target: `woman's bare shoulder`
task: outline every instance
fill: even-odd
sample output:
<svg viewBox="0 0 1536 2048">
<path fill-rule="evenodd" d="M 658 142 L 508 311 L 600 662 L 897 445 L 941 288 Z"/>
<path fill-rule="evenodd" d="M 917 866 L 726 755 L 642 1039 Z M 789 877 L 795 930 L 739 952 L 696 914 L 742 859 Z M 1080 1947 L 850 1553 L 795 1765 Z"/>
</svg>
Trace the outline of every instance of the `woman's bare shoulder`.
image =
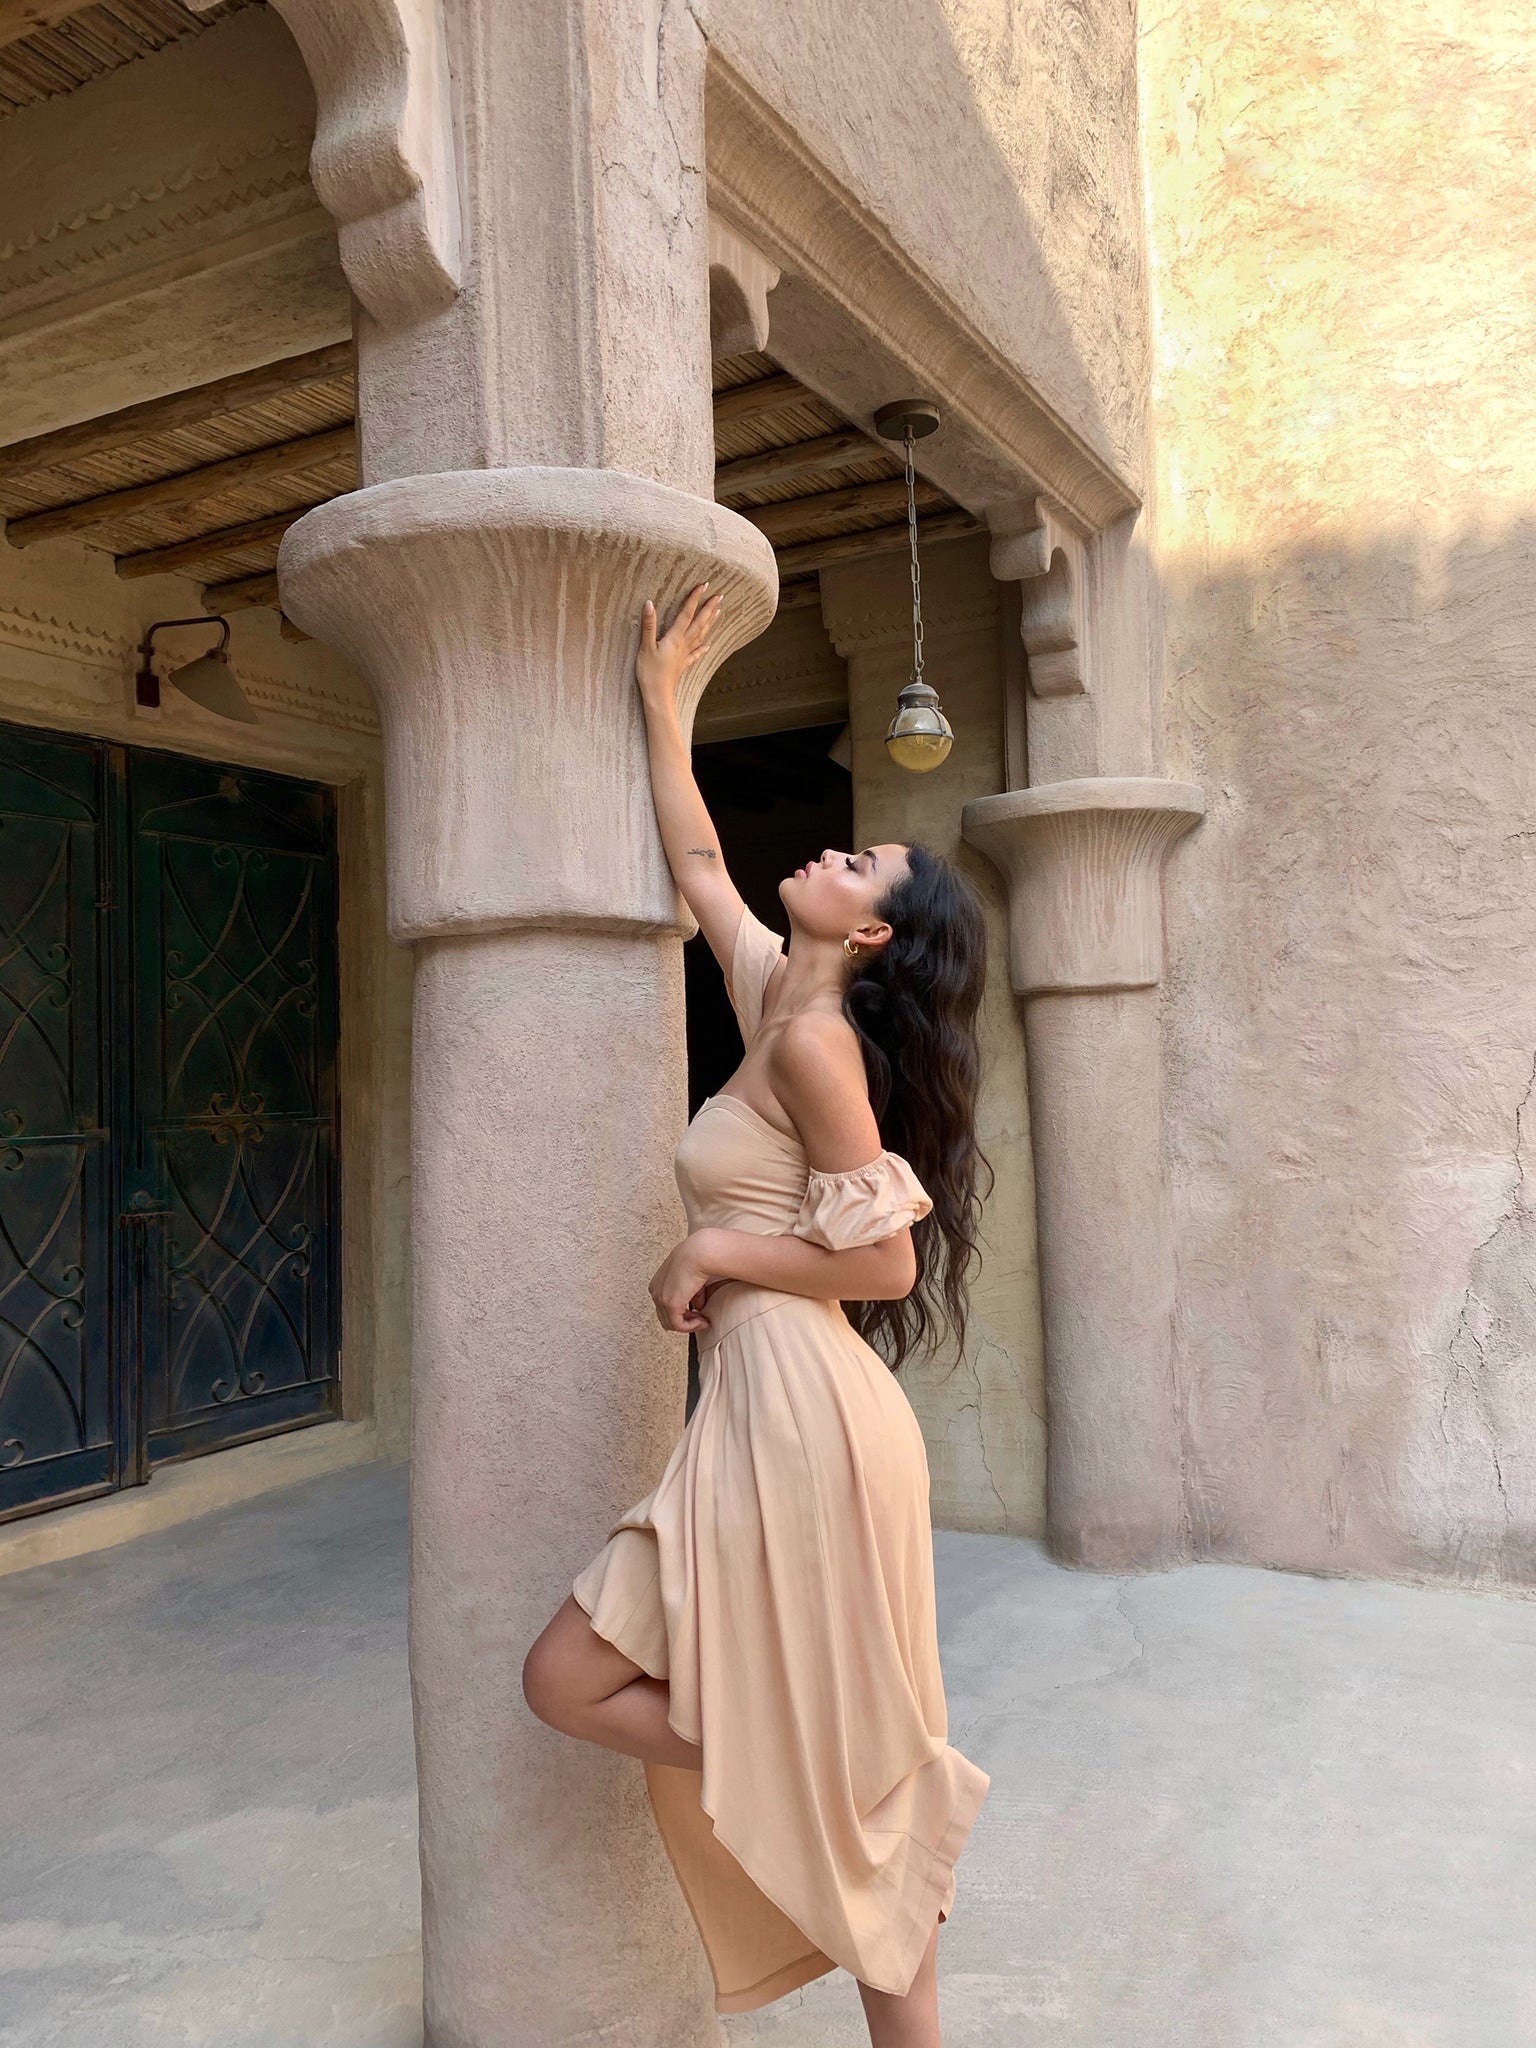
<svg viewBox="0 0 1536 2048">
<path fill-rule="evenodd" d="M 849 1021 L 839 1011 L 807 1009 L 783 1021 L 775 1032 L 769 1058 L 777 1069 L 792 1079 L 812 1080 L 829 1069 L 835 1074 L 845 1071 L 863 1077 L 863 1059 L 858 1035 Z"/>
<path fill-rule="evenodd" d="M 812 1166 L 821 1170 L 839 1170 L 862 1164 L 879 1151 L 879 1142 L 858 1035 L 840 1014 L 810 1010 L 789 1018 L 777 1033 L 769 1054 L 769 1078 L 776 1098 L 795 1126 Z"/>
</svg>

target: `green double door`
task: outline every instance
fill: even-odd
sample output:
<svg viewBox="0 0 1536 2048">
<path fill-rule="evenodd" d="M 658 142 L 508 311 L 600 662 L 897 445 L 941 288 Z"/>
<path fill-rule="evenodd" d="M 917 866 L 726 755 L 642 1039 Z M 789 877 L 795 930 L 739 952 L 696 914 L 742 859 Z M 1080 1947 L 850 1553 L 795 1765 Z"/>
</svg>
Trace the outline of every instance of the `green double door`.
<svg viewBox="0 0 1536 2048">
<path fill-rule="evenodd" d="M 0 1519 L 145 1481 L 155 1465 L 324 1418 L 339 1411 L 336 893 L 334 799 L 321 785 L 170 755 L 0 725 Z"/>
</svg>

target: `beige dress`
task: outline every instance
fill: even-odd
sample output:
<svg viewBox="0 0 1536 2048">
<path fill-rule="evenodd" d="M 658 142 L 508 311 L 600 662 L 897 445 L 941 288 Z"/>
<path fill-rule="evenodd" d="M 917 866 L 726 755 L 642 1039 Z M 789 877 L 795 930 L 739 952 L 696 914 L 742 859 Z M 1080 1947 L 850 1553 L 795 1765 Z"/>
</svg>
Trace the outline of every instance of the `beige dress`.
<svg viewBox="0 0 1536 2048">
<path fill-rule="evenodd" d="M 597 1632 L 648 1673 L 670 1681 L 670 1725 L 702 1750 L 702 1772 L 646 1765 L 652 1809 L 714 1972 L 719 2012 L 751 2011 L 839 1965 L 879 1990 L 904 1994 L 954 1893 L 954 1865 L 988 1788 L 988 1777 L 949 1745 L 937 1643 L 925 1445 L 908 1400 L 887 1366 L 853 1329 L 839 1304 L 732 1282 L 712 1292 L 700 1341 L 700 1397 L 654 1491 L 622 1517 L 572 1590 Z M 736 1097 L 714 1096 L 699 1109 L 676 1152 L 676 1169 L 689 1224 L 804 1237 L 836 1250 L 877 1241 L 926 1214 L 932 1205 L 906 1162 L 888 1151 L 851 1173 L 811 1172 L 801 1146 Z M 782 941 L 746 911 L 735 944 L 730 993 L 749 1044 Z"/>
</svg>

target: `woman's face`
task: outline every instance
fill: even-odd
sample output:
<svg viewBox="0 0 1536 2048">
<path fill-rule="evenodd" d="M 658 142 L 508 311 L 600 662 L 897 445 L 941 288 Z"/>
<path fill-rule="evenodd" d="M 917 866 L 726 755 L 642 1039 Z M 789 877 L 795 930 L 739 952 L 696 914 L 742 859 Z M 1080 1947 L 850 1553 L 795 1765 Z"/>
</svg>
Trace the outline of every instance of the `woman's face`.
<svg viewBox="0 0 1536 2048">
<path fill-rule="evenodd" d="M 854 853 L 830 848 L 780 882 L 779 895 L 794 923 L 815 937 L 841 939 L 865 929 L 885 931 L 875 906 L 907 871 L 907 848 L 900 844 L 882 844 Z"/>
</svg>

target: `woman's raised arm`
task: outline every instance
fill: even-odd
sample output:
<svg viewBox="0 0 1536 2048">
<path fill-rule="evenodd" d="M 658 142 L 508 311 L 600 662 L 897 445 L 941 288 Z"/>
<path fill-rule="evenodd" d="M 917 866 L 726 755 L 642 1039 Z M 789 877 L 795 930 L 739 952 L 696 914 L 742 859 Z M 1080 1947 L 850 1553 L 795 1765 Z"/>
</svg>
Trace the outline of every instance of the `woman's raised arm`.
<svg viewBox="0 0 1536 2048">
<path fill-rule="evenodd" d="M 653 801 L 669 866 L 679 889 L 728 979 L 744 901 L 726 871 L 717 834 L 694 777 L 689 748 L 683 737 L 677 711 L 677 689 L 686 671 L 702 656 L 723 599 L 707 596 L 708 584 L 700 584 L 689 594 L 666 632 L 658 640 L 656 607 L 648 599 L 644 607 L 636 673 L 645 714 Z"/>
</svg>

